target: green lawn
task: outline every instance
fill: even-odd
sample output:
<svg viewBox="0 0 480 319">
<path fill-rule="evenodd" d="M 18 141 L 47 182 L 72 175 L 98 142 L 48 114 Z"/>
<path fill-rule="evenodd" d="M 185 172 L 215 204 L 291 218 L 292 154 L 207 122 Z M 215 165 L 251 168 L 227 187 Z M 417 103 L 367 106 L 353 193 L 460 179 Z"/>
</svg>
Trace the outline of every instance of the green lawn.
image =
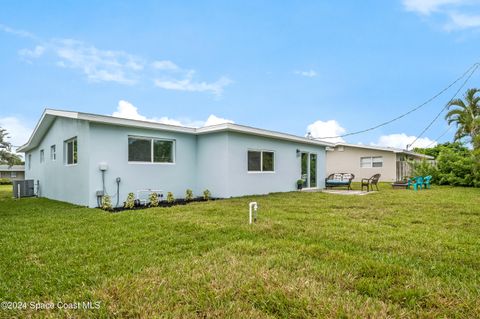
<svg viewBox="0 0 480 319">
<path fill-rule="evenodd" d="M 475 318 L 480 316 L 480 189 L 437 187 L 424 191 L 392 190 L 385 184 L 380 192 L 364 196 L 346 196 L 318 193 L 291 193 L 239 198 L 173 207 L 129 211 L 113 214 L 45 199 L 11 200 L 10 187 L 0 186 L 0 301 L 47 302 L 66 302 L 101 301 L 99 310 L 32 310 L 29 303 L 26 310 L 0 310 L 0 317 L 137 317 L 236 317 L 240 318 L 369 317 Z M 259 203 L 259 222 L 248 226 L 248 203 L 253 200 Z"/>
</svg>

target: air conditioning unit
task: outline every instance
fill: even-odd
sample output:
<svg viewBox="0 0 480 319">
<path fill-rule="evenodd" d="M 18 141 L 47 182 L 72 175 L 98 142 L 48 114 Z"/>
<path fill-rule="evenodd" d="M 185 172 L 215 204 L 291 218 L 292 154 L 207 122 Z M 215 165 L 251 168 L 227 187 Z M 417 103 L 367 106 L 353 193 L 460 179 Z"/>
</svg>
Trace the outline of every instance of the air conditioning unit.
<svg viewBox="0 0 480 319">
<path fill-rule="evenodd" d="M 35 196 L 34 189 L 34 180 L 16 180 L 18 181 L 13 181 L 13 193 L 15 198 L 30 197 Z"/>
</svg>

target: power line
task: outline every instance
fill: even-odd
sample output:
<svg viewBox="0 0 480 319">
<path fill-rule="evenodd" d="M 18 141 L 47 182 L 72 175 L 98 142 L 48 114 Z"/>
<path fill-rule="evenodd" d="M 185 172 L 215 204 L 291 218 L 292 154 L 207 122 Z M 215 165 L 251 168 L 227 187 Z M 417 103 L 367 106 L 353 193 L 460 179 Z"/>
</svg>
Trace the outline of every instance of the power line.
<svg viewBox="0 0 480 319">
<path fill-rule="evenodd" d="M 462 79 L 470 72 L 472 71 L 469 77 L 469 79 L 480 65 L 479 63 L 476 63 L 471 66 L 459 77 L 446 87 L 432 97 L 427 100 L 414 108 L 405 113 L 398 116 L 390 120 L 369 128 L 341 135 L 326 137 L 320 137 L 314 139 L 324 139 L 341 138 L 345 137 L 359 134 L 371 131 L 381 127 L 387 125 L 404 117 L 412 113 L 426 105 L 441 95 L 453 86 Z"/>
<path fill-rule="evenodd" d="M 410 147 L 427 131 L 440 116 L 449 106 L 450 102 L 455 98 L 460 91 L 466 84 L 473 75 L 480 65 L 479 63 L 473 65 L 473 69 L 472 70 L 465 80 L 452 97 L 445 105 L 441 110 L 427 126 L 422 131 L 415 139 L 410 145 Z"/>
<path fill-rule="evenodd" d="M 439 136 L 433 141 L 428 145 L 424 148 L 429 148 L 431 146 L 435 143 L 439 141 L 446 133 L 450 131 L 453 126 L 449 125 L 447 129 Z"/>
</svg>

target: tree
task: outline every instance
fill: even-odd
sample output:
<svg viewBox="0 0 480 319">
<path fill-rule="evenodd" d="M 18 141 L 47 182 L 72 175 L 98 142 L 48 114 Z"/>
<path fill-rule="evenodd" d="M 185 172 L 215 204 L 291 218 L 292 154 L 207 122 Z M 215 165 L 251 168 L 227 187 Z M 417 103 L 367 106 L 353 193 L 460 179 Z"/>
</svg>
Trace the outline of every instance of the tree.
<svg viewBox="0 0 480 319">
<path fill-rule="evenodd" d="M 447 142 L 443 144 L 439 144 L 432 148 L 416 148 L 415 152 L 428 155 L 435 157 L 435 164 L 429 163 L 428 161 L 414 162 L 411 163 L 412 171 L 413 175 L 420 175 L 422 176 L 431 175 L 433 183 L 444 185 L 467 186 L 473 186 L 480 187 L 480 176 L 476 165 L 477 161 L 475 156 L 475 152 L 469 149 L 459 142 L 451 143 Z"/>
<path fill-rule="evenodd" d="M 21 164 L 22 160 L 19 156 L 13 153 L 12 153 L 11 149 L 12 147 L 11 143 L 6 140 L 9 136 L 6 130 L 7 129 L 0 128 L 0 164 L 7 164 L 11 166 L 12 165 Z"/>
<path fill-rule="evenodd" d="M 457 130 L 454 137 L 455 141 L 459 141 L 465 137 L 469 138 L 475 150 L 480 149 L 480 93 L 480 89 L 472 88 L 467 90 L 464 96 L 464 100 L 460 99 L 455 99 L 449 102 L 448 107 L 450 110 L 445 117 L 449 125 L 455 123 L 457 127 Z"/>
</svg>

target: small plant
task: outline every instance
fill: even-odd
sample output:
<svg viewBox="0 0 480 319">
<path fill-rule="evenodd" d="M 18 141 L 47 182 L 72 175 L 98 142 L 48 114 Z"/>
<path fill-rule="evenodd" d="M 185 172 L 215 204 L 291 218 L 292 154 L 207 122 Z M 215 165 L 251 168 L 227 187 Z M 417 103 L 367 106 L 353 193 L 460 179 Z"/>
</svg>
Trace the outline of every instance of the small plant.
<svg viewBox="0 0 480 319">
<path fill-rule="evenodd" d="M 185 195 L 185 199 L 186 201 L 190 201 L 193 200 L 193 191 L 191 189 L 187 189 Z"/>
<path fill-rule="evenodd" d="M 207 189 L 203 192 L 203 199 L 208 201 L 209 200 L 211 196 L 211 192 Z"/>
<path fill-rule="evenodd" d="M 176 200 L 175 199 L 172 192 L 168 192 L 167 194 L 167 198 L 166 199 L 167 203 L 172 203 Z"/>
<path fill-rule="evenodd" d="M 297 183 L 297 189 L 299 189 L 299 190 L 303 188 L 304 180 L 302 179 L 298 179 L 296 183 Z"/>
<path fill-rule="evenodd" d="M 155 192 L 151 192 L 149 196 L 149 206 L 152 207 L 158 207 L 159 203 L 159 198 L 157 193 Z"/>
<path fill-rule="evenodd" d="M 133 209 L 135 205 L 135 197 L 134 193 L 130 192 L 128 195 L 126 200 L 124 204 L 124 207 L 128 209 Z"/>
<path fill-rule="evenodd" d="M 109 211 L 113 210 L 113 209 L 110 196 L 108 195 L 104 195 L 102 198 L 101 204 L 101 208 L 104 210 Z"/>
</svg>

